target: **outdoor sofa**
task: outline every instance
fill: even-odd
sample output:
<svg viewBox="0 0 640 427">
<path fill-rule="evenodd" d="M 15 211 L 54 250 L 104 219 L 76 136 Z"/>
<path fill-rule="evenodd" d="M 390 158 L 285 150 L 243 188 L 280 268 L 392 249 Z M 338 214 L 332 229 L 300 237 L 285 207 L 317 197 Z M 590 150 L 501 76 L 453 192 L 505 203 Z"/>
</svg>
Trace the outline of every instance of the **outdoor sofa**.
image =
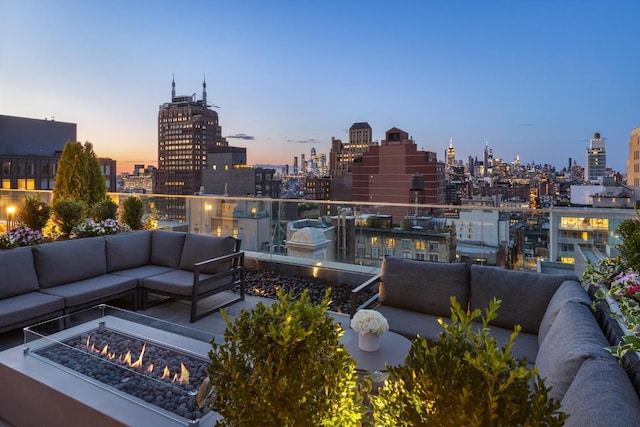
<svg viewBox="0 0 640 427">
<path fill-rule="evenodd" d="M 454 295 L 464 308 L 485 310 L 494 297 L 502 301 L 495 320 L 490 322 L 490 332 L 500 345 L 504 344 L 517 324 L 523 328 L 515 340 L 512 354 L 537 368 L 547 387 L 551 387 L 550 396 L 561 402 L 561 410 L 570 414 L 566 426 L 597 426 L 608 425 L 615 420 L 616 425 L 640 425 L 640 402 L 629 378 L 615 358 L 605 349 L 609 344 L 598 324 L 591 308 L 592 301 L 576 277 L 510 270 L 494 267 L 456 263 L 451 264 L 415 261 L 392 257 L 384 257 L 380 274 L 352 290 L 351 315 L 360 307 L 374 307 L 388 319 L 390 330 L 413 340 L 418 334 L 432 341 L 444 330 L 438 323 L 438 317 L 450 322 L 450 297 Z M 358 308 L 359 296 L 377 286 L 378 294 Z"/>
<path fill-rule="evenodd" d="M 191 322 L 244 298 L 245 292 L 244 253 L 240 251 L 240 241 L 232 237 L 209 236 L 160 230 L 145 230 L 105 236 L 67 240 L 0 251 L 0 333 L 123 297 L 130 297 L 134 309 L 146 306 L 150 294 L 189 300 L 191 304 Z M 239 294 L 231 299 L 206 310 L 199 310 L 198 302 L 216 293 L 239 287 Z"/>
</svg>

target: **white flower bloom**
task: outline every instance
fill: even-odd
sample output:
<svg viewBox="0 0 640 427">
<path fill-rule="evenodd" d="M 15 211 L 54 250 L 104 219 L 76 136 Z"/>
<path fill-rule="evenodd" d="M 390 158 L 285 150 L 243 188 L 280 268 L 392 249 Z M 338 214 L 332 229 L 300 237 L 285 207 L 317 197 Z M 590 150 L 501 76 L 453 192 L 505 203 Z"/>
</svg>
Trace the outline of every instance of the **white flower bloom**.
<svg viewBox="0 0 640 427">
<path fill-rule="evenodd" d="M 361 334 L 372 333 L 380 335 L 389 330 L 388 321 L 382 314 L 375 310 L 366 309 L 357 311 L 351 321 L 351 328 Z"/>
</svg>

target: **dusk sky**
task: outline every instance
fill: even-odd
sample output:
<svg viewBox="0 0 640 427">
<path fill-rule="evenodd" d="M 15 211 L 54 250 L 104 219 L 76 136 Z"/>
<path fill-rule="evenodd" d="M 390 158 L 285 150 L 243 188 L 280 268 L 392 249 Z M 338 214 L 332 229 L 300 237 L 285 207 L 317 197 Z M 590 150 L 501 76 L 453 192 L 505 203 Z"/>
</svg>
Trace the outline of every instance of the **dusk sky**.
<svg viewBox="0 0 640 427">
<path fill-rule="evenodd" d="M 203 78 L 206 74 L 209 103 L 219 106 L 220 123 L 230 145 L 247 147 L 249 164 L 293 164 L 293 157 L 312 150 L 329 155 L 331 136 L 348 141 L 348 129 L 353 122 L 369 121 L 376 141 L 384 138 L 385 131 L 395 126 L 411 134 L 420 149 L 436 152 L 441 161 L 452 137 L 458 160 L 481 155 L 486 142 L 496 156 L 510 162 L 519 154 L 522 163 L 550 163 L 562 169 L 571 157 L 583 166 L 589 138 L 599 131 L 607 140 L 607 165 L 625 174 L 630 130 L 640 125 L 640 1 L 620 1 L 303 1 L 65 1 L 1 0 L 0 5 L 0 114 L 77 123 L 79 141 L 92 141 L 97 155 L 117 159 L 120 171 L 132 171 L 132 163 L 157 164 L 157 106 L 170 100 L 172 78 L 175 74 L 177 95 L 201 95 Z"/>
</svg>

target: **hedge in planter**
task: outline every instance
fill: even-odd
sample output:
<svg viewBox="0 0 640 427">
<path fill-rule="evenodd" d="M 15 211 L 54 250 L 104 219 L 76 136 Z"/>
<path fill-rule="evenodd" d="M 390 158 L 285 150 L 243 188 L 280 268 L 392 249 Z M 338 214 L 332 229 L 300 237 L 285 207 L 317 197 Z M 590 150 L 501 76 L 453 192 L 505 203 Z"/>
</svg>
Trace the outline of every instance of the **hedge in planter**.
<svg viewBox="0 0 640 427">
<path fill-rule="evenodd" d="M 559 411 L 560 403 L 548 398 L 548 390 L 534 368 L 528 368 L 526 362 L 516 359 L 509 353 L 519 329 L 519 325 L 503 348 L 498 347 L 495 338 L 489 337 L 488 322 L 496 317 L 499 301 L 493 300 L 482 320 L 482 329 L 477 333 L 473 332 L 477 326 L 472 325 L 471 320 L 480 317 L 480 310 L 476 310 L 468 316 L 452 296 L 452 322 L 450 326 L 441 320 L 444 330 L 436 341 L 429 343 L 423 336 L 414 340 L 404 366 L 390 367 L 388 379 L 380 390 L 377 398 L 373 399 L 376 425 L 395 426 L 431 425 L 436 426 L 491 426 L 495 425 L 512 426 L 558 426 L 564 423 L 567 415 Z"/>
<path fill-rule="evenodd" d="M 344 332 L 327 312 L 329 305 L 328 291 L 322 303 L 316 305 L 311 302 L 306 291 L 295 302 L 291 294 L 278 293 L 278 300 L 269 306 L 261 302 L 251 311 L 242 311 L 232 323 L 225 311 L 221 312 L 227 324 L 224 343 L 220 344 L 213 342 L 210 354 L 209 385 L 214 391 L 209 406 L 225 419 L 217 425 L 242 426 L 311 426 L 330 425 L 341 426 L 358 425 L 362 410 L 356 382 L 355 362 L 338 340 Z"/>
</svg>

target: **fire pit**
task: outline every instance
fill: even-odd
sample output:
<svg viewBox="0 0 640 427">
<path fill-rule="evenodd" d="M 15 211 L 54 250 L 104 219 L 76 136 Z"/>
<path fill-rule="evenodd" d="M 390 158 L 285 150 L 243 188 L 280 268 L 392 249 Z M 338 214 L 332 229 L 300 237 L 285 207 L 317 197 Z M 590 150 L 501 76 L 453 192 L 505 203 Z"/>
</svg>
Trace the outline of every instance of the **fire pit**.
<svg viewBox="0 0 640 427">
<path fill-rule="evenodd" d="M 132 403 L 142 411 L 165 417 L 169 425 L 184 425 L 195 426 L 212 424 L 217 415 L 207 407 L 199 408 L 197 401 L 198 388 L 207 377 L 207 352 L 210 348 L 211 334 L 112 307 L 102 305 L 84 312 L 25 328 L 24 356 L 28 365 L 30 358 L 57 368 L 69 382 L 80 381 L 107 392 L 126 402 L 128 407 Z M 142 419 L 150 420 L 141 414 Z M 122 424 L 132 423 L 126 420 Z"/>
</svg>

